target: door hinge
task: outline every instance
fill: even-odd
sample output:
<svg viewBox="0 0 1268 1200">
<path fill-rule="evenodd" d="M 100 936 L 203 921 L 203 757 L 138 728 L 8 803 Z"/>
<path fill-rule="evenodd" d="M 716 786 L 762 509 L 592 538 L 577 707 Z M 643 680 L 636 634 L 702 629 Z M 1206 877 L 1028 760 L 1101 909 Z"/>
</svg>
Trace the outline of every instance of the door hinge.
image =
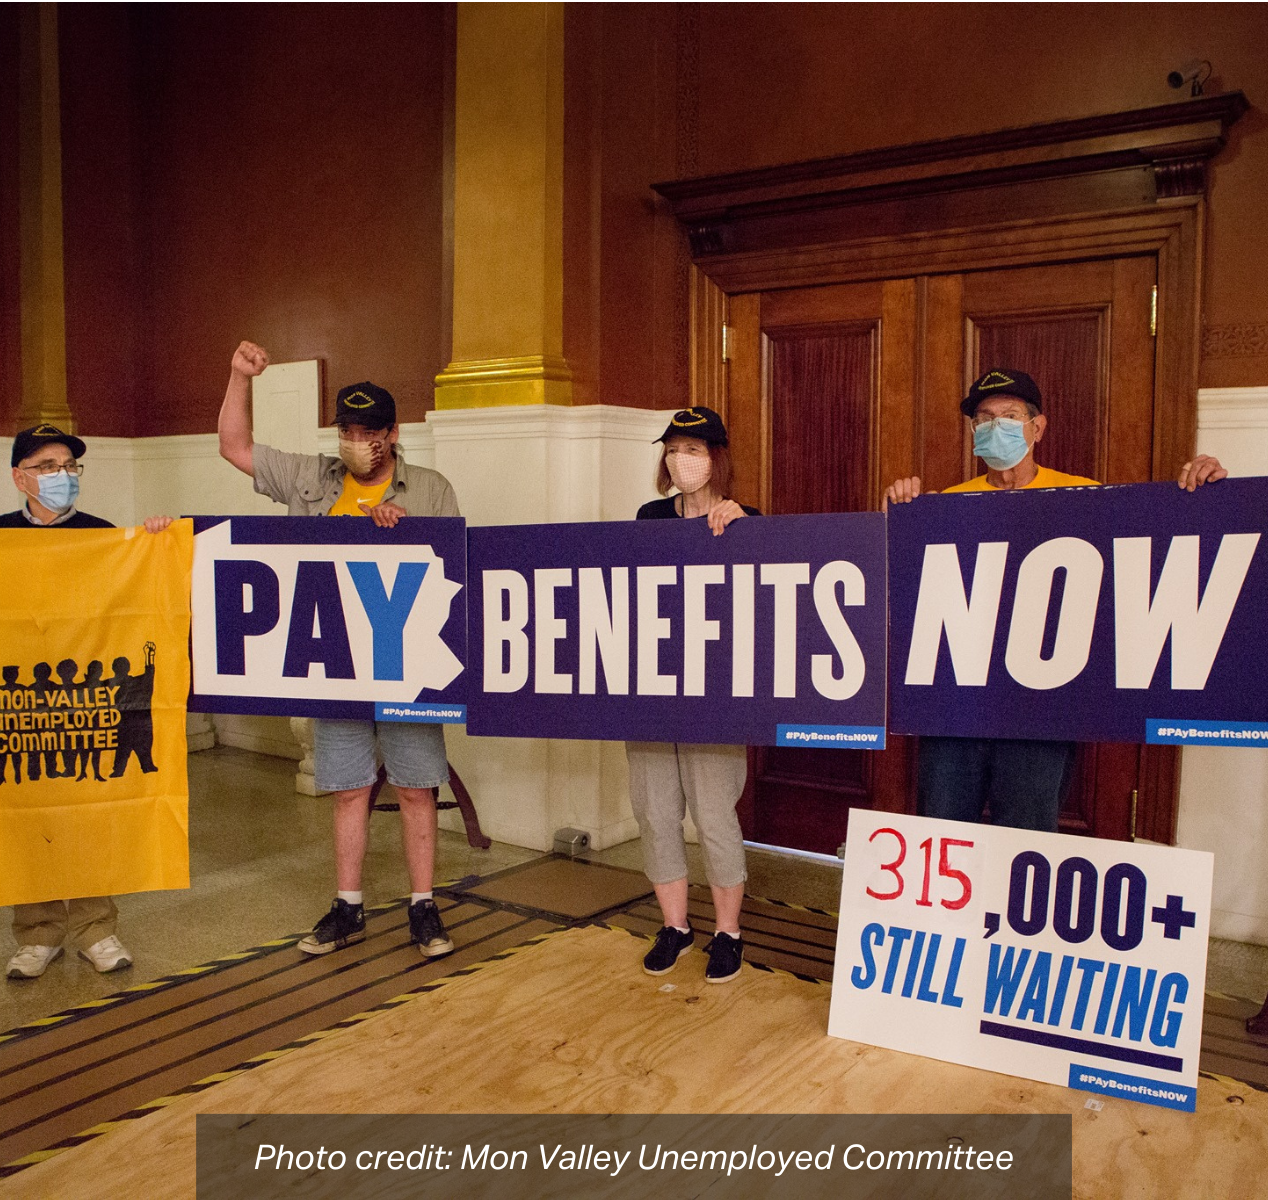
<svg viewBox="0 0 1268 1200">
<path fill-rule="evenodd" d="M 1158 287 L 1154 285 L 1151 292 L 1150 329 L 1150 333 L 1151 337 L 1156 337 L 1157 323 Z"/>
<path fill-rule="evenodd" d="M 1133 789 L 1131 793 L 1130 822 L 1130 840 L 1135 841 L 1136 839 L 1138 798 L 1138 789 Z"/>
<path fill-rule="evenodd" d="M 724 362 L 729 362 L 731 358 L 732 327 L 726 324 L 722 324 L 721 352 L 721 360 Z"/>
</svg>

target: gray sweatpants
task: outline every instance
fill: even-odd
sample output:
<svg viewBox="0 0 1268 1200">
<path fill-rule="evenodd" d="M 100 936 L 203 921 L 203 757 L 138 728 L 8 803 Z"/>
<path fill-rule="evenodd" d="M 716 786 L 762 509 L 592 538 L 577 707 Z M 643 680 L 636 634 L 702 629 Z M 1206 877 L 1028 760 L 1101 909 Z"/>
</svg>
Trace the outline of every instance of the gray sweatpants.
<svg viewBox="0 0 1268 1200">
<path fill-rule="evenodd" d="M 641 834 L 646 875 L 655 885 L 686 879 L 688 871 L 682 825 L 685 812 L 689 810 L 699 835 L 707 879 L 711 885 L 724 888 L 741 884 L 747 879 L 743 842 L 736 807 L 744 788 L 747 774 L 747 754 L 744 746 L 643 742 L 626 742 L 631 803 Z"/>
</svg>

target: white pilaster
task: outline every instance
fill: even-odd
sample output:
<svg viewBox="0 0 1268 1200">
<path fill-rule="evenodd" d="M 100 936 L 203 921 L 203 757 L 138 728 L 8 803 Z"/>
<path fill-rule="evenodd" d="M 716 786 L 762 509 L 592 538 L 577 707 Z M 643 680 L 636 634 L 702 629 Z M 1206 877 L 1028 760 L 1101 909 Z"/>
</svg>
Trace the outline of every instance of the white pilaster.
<svg viewBox="0 0 1268 1200">
<path fill-rule="evenodd" d="M 654 493 L 652 481 L 659 448 L 653 443 L 668 423 L 668 413 L 607 406 L 537 405 L 433 412 L 426 420 L 434 440 L 434 466 L 452 482 L 469 524 L 486 525 L 628 520 Z M 446 731 L 449 757 L 473 795 L 485 832 L 495 839 L 543 850 L 551 848 L 554 831 L 567 825 L 587 831 L 596 849 L 634 838 L 638 832 L 630 811 L 624 747 L 619 743 L 563 740 L 469 738 L 462 729 Z M 441 814 L 447 828 L 461 829 L 455 813 Z"/>
</svg>

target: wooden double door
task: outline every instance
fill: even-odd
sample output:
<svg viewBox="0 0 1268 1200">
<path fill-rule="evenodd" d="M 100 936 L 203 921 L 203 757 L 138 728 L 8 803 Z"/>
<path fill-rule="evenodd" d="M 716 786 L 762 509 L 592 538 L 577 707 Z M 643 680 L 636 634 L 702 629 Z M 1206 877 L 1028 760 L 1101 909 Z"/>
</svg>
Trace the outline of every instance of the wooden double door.
<svg viewBox="0 0 1268 1200">
<path fill-rule="evenodd" d="M 926 489 L 940 490 L 980 472 L 958 404 L 973 377 L 997 365 L 1030 372 L 1042 391 L 1048 426 L 1036 459 L 1048 467 L 1118 484 L 1153 478 L 1156 258 L 1139 256 L 1066 264 L 893 279 L 735 295 L 728 300 L 732 340 L 728 413 L 740 482 L 736 495 L 770 513 L 875 511 L 886 486 L 896 478 L 917 474 Z M 915 739 L 893 737 L 884 752 L 755 748 L 741 817 L 747 838 L 833 854 L 843 841 L 850 806 L 914 812 Z M 1120 838 L 1138 835 L 1171 841 L 1177 759 L 1167 748 L 1101 744 L 1081 747 L 1076 776 L 1060 817 L 1064 831 Z"/>
</svg>

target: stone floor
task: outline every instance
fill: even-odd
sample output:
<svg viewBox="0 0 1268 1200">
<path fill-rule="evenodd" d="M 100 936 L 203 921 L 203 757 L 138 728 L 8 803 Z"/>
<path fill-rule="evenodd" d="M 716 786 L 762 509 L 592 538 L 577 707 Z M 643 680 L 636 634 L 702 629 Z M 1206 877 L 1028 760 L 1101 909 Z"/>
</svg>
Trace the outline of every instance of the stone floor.
<svg viewBox="0 0 1268 1200">
<path fill-rule="evenodd" d="M 0 1031 L 122 989 L 307 928 L 328 908 L 332 892 L 329 804 L 293 792 L 294 762 L 222 746 L 189 756 L 191 888 L 186 891 L 145 893 L 120 898 L 120 936 L 137 959 L 134 967 L 103 977 L 72 953 L 62 955 L 38 981 L 0 981 Z M 753 895 L 834 911 L 839 900 L 840 866 L 821 859 L 750 850 L 748 891 Z M 1212 939 L 1207 986 L 1224 994 L 1259 999 L 1268 991 L 1268 948 Z M 400 850 L 398 817 L 392 813 L 377 813 L 372 821 L 365 876 L 366 903 L 389 901 L 409 891 Z M 442 832 L 438 844 L 437 880 L 454 880 L 470 874 L 486 874 L 536 858 L 538 852 L 495 842 L 487 852 L 471 848 L 460 834 Z M 634 841 L 586 857 L 633 869 L 641 868 L 640 845 Z M 9 909 L 0 909 L 0 962 L 13 952 Z M 698 850 L 688 847 L 691 881 L 705 883 Z"/>
</svg>

